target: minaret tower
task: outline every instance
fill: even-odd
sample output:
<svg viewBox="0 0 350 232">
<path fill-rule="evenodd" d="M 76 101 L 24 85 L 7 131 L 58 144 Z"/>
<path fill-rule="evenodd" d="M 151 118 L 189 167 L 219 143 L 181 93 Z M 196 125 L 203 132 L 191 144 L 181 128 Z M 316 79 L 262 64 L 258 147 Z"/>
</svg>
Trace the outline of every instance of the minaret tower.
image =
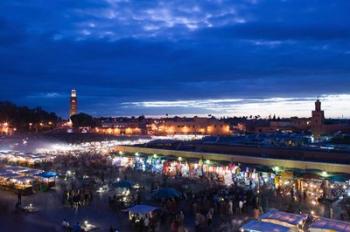
<svg viewBox="0 0 350 232">
<path fill-rule="evenodd" d="M 312 113 L 312 123 L 314 126 L 318 126 L 323 124 L 324 123 L 325 115 L 324 117 L 324 112 L 325 111 L 321 110 L 321 103 L 318 99 L 315 103 L 315 109 Z"/>
<path fill-rule="evenodd" d="M 71 117 L 73 115 L 77 114 L 77 93 L 75 89 L 73 89 L 71 90 L 70 103 L 70 108 L 69 117 Z"/>
<path fill-rule="evenodd" d="M 315 103 L 315 109 L 316 110 L 312 111 L 312 116 L 311 123 L 312 131 L 313 135 L 317 138 L 319 138 L 322 132 L 324 122 L 325 118 L 324 112 L 321 108 L 321 103 L 318 99 Z"/>
</svg>

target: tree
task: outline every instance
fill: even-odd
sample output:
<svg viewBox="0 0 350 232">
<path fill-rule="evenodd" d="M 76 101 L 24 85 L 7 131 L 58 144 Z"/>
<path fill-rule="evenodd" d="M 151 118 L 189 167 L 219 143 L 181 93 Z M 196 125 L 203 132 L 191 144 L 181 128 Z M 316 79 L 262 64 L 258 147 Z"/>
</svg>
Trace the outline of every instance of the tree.
<svg viewBox="0 0 350 232">
<path fill-rule="evenodd" d="M 12 103 L 8 102 L 0 102 L 0 122 L 6 122 L 10 123 L 12 127 L 16 127 L 20 131 L 24 131 L 28 130 L 32 126 L 38 126 L 41 122 L 47 125 L 50 121 L 50 127 L 55 125 L 60 119 L 55 113 L 50 113 L 45 111 L 39 107 L 32 109 L 26 107 L 18 106 Z M 49 127 L 43 127 L 40 129 L 49 129 Z"/>
<path fill-rule="evenodd" d="M 73 115 L 72 115 L 70 119 L 71 119 L 74 128 L 85 127 L 93 127 L 97 126 L 97 123 L 95 119 L 91 116 L 85 113 L 81 113 Z"/>
<path fill-rule="evenodd" d="M 144 115 L 142 115 L 138 117 L 138 121 L 144 121 L 146 119 Z"/>
</svg>

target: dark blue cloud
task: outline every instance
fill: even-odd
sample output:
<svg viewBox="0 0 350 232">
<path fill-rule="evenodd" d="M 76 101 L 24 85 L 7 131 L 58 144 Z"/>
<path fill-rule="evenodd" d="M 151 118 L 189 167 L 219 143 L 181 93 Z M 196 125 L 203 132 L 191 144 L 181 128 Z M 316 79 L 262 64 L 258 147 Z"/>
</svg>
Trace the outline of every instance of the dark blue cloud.
<svg viewBox="0 0 350 232">
<path fill-rule="evenodd" d="M 2 0 L 0 6 L 0 82 L 1 88 L 0 99 L 12 100 L 21 104 L 40 105 L 65 115 L 67 111 L 67 97 L 71 88 L 77 88 L 80 98 L 80 109 L 94 114 L 131 114 L 152 113 L 159 114 L 161 110 L 156 111 L 143 108 L 127 108 L 125 102 L 186 100 L 227 98 L 312 97 L 323 94 L 347 94 L 350 83 L 350 16 L 347 11 L 350 7 L 349 1 L 312 0 L 308 1 L 276 1 L 250 0 L 232 1 L 216 0 L 206 1 L 114 0 L 54 1 L 30 0 L 26 1 Z M 202 109 L 177 109 L 170 112 L 188 113 L 196 111 L 203 113 Z"/>
</svg>

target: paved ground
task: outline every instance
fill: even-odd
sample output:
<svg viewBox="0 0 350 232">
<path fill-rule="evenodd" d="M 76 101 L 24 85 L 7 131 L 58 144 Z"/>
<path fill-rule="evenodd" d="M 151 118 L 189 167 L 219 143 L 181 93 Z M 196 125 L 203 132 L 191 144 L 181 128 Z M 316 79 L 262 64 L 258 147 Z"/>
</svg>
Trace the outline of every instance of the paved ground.
<svg viewBox="0 0 350 232">
<path fill-rule="evenodd" d="M 102 195 L 100 196 L 96 195 L 94 200 L 90 205 L 82 207 L 77 210 L 62 205 L 62 197 L 59 189 L 56 191 L 52 191 L 45 193 L 39 193 L 29 196 L 24 196 L 22 199 L 22 204 L 27 205 L 30 203 L 40 208 L 39 212 L 30 214 L 21 212 L 16 212 L 15 208 L 15 204 L 17 201 L 17 196 L 11 193 L 2 191 L 0 193 L 0 224 L 5 230 L 0 231 L 31 231 L 35 232 L 42 231 L 62 231 L 61 223 L 64 218 L 73 223 L 80 222 L 86 220 L 99 226 L 102 231 L 107 231 L 111 225 L 125 228 L 126 227 L 125 223 L 123 224 L 121 218 L 125 222 L 126 214 L 117 216 L 117 213 L 111 210 L 108 205 L 106 197 Z"/>
</svg>

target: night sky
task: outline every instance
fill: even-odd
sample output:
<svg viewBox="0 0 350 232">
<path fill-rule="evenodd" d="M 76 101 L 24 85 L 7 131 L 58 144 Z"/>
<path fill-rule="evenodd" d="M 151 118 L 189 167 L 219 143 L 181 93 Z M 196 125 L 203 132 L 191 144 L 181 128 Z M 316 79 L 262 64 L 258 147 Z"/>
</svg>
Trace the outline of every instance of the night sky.
<svg viewBox="0 0 350 232">
<path fill-rule="evenodd" d="M 9 100 L 22 105 L 39 106 L 65 117 L 68 113 L 68 98 L 70 89 L 76 88 L 79 96 L 79 110 L 95 115 L 163 115 L 167 113 L 171 115 L 224 115 L 228 116 L 258 114 L 264 116 L 275 113 L 281 116 L 309 116 L 316 98 L 323 99 L 327 117 L 350 117 L 350 0 L 237 0 L 233 1 L 217 0 L 47 0 L 0 0 L 0 100 Z"/>
</svg>

